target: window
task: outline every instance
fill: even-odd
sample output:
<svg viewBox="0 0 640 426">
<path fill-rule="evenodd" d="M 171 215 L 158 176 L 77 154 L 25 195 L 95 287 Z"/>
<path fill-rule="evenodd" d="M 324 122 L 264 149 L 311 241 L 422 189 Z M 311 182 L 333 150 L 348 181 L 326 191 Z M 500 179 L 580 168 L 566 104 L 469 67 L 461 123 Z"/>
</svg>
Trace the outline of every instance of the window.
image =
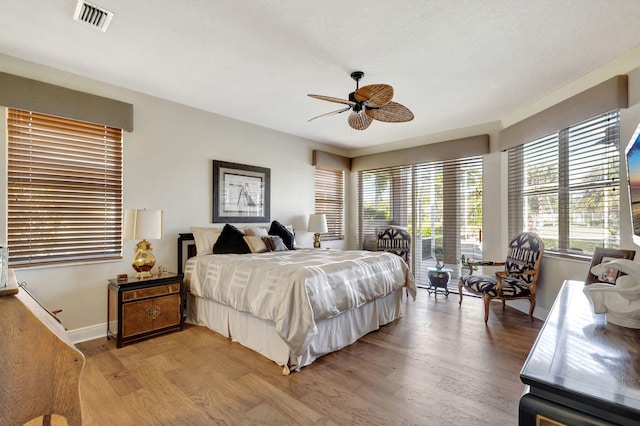
<svg viewBox="0 0 640 426">
<path fill-rule="evenodd" d="M 323 240 L 339 240 L 344 239 L 344 172 L 341 170 L 336 170 L 316 167 L 315 176 L 315 212 L 318 214 L 325 214 L 327 219 L 328 233 L 322 235 Z"/>
<path fill-rule="evenodd" d="M 450 265 L 459 265 L 462 255 L 466 258 L 482 260 L 482 222 L 483 218 L 482 197 L 482 157 L 468 157 L 470 158 L 420 164 L 415 167 L 416 181 L 415 193 L 416 197 L 416 231 L 417 241 L 421 241 L 421 260 L 436 259 Z M 451 277 L 458 277 L 454 272 Z"/>
<path fill-rule="evenodd" d="M 120 259 L 122 248 L 122 130 L 115 128 L 14 109 L 8 109 L 8 231 L 9 263 L 15 267 L 90 260 Z"/>
<path fill-rule="evenodd" d="M 561 254 L 578 254 L 591 255 L 596 247 L 619 248 L 619 111 L 599 116 L 542 138 L 508 150 L 509 164 L 509 234 L 514 235 L 522 231 L 531 231 L 541 236 L 545 243 L 545 251 Z"/>
<path fill-rule="evenodd" d="M 457 288 L 456 279 L 459 275 L 460 257 L 482 258 L 482 156 L 474 156 L 469 158 L 440 161 L 358 172 L 359 198 L 359 244 L 363 249 L 375 250 L 376 230 L 387 225 L 407 227 L 412 236 L 412 260 L 414 274 L 418 285 L 428 286 L 427 268 L 435 265 L 438 259 L 453 270 L 451 284 Z"/>
<path fill-rule="evenodd" d="M 375 240 L 378 229 L 387 225 L 395 225 L 407 227 L 411 216 L 412 166 L 400 166 L 399 167 L 387 168 L 359 172 L 358 176 L 359 194 L 359 234 L 360 246 L 366 249 L 375 250 Z"/>
</svg>

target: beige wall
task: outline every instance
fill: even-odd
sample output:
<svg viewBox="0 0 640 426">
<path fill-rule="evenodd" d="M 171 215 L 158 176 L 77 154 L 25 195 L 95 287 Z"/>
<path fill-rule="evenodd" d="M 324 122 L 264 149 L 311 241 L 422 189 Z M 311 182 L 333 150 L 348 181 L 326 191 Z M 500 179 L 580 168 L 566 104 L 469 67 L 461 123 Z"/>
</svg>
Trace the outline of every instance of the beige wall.
<svg viewBox="0 0 640 426">
<path fill-rule="evenodd" d="M 0 71 L 18 75 L 127 102 L 134 105 L 134 132 L 124 134 L 124 207 L 159 209 L 164 211 L 164 239 L 152 242 L 157 262 L 175 271 L 177 266 L 177 237 L 179 232 L 189 232 L 190 226 L 212 226 L 212 159 L 271 168 L 271 218 L 295 226 L 299 244 L 312 246 L 312 234 L 305 232 L 308 215 L 314 211 L 314 168 L 311 163 L 313 149 L 345 153 L 325 145 L 170 102 L 0 55 Z M 73 266 L 44 267 L 16 270 L 17 281 L 25 281 L 38 299 L 49 309 L 62 309 L 61 318 L 68 330 L 78 330 L 106 323 L 106 282 L 119 273 L 133 273 L 130 263 L 136 241 L 125 241 L 123 261 L 96 263 Z M 6 137 L 0 137 L 0 162 L 3 166 L 0 186 L 6 189 Z M 6 240 L 6 194 L 0 202 L 0 241 Z M 0 108 L 0 134 L 6 135 L 5 108 Z M 344 248 L 343 242 L 324 242 L 325 246 Z"/>
<path fill-rule="evenodd" d="M 625 156 L 625 150 L 640 120 L 640 63 L 640 46 L 601 67 L 561 89 L 539 100 L 530 106 L 514 113 L 511 117 L 504 118 L 503 123 L 505 127 L 519 120 L 610 78 L 619 74 L 627 74 L 629 78 L 629 108 L 621 110 L 621 121 L 620 140 L 621 154 L 620 161 L 621 173 L 620 177 L 621 219 L 620 227 L 621 235 L 621 248 L 637 250 L 636 261 L 640 260 L 640 246 L 633 244 L 630 209 L 628 195 Z M 541 279 L 538 286 L 537 303 L 542 317 L 552 306 L 564 280 L 569 279 L 584 281 L 587 277 L 590 260 L 580 261 L 546 257 L 543 262 Z"/>
<path fill-rule="evenodd" d="M 211 224 L 211 160 L 217 159 L 271 168 L 272 219 L 294 224 L 298 231 L 298 239 L 304 245 L 311 245 L 312 236 L 306 232 L 307 215 L 314 209 L 313 193 L 314 171 L 311 162 L 313 148 L 350 156 L 360 155 L 489 133 L 493 153 L 485 156 L 484 171 L 484 251 L 488 258 L 503 259 L 506 242 L 506 155 L 496 151 L 499 130 L 617 74 L 629 73 L 630 108 L 622 112 L 621 146 L 626 146 L 640 118 L 640 47 L 595 71 L 497 122 L 453 130 L 444 134 L 430 135 L 371 149 L 347 152 L 318 143 L 190 108 L 181 105 L 0 55 L 0 71 L 6 72 L 120 100 L 134 104 L 134 132 L 124 134 L 124 205 L 128 208 L 163 209 L 164 215 L 165 239 L 153 243 L 158 263 L 176 269 L 177 233 L 188 231 L 190 226 L 206 226 Z M 17 270 L 18 281 L 26 281 L 34 294 L 50 309 L 63 309 L 61 319 L 77 341 L 106 331 L 106 281 L 118 273 L 131 272 L 129 260 L 133 255 L 134 241 L 125 241 L 123 261 L 81 265 Z M 538 296 L 539 315 L 543 316 L 550 308 L 564 279 L 585 279 L 589 261 L 568 261 L 547 257 L 544 261 Z M 622 247 L 640 250 L 631 240 L 631 223 L 626 188 L 626 176 L 622 176 Z M 347 249 L 355 246 L 355 193 L 349 184 L 347 188 Z M 0 201 L 0 242 L 6 238 L 6 194 Z M 6 137 L 0 139 L 0 164 L 6 164 Z M 0 175 L 0 187 L 6 188 L 6 171 Z M 6 133 L 4 117 L 0 122 L 0 132 Z M 324 243 L 341 248 L 342 244 Z M 353 183 L 353 176 L 346 180 Z"/>
<path fill-rule="evenodd" d="M 479 134 L 489 134 L 492 153 L 484 156 L 483 195 L 484 216 L 483 223 L 483 251 L 485 259 L 498 260 L 506 257 L 507 230 L 507 185 L 508 181 L 506 153 L 498 151 L 498 134 L 500 129 L 518 122 L 617 75 L 626 73 L 629 77 L 629 108 L 621 111 L 621 225 L 621 248 L 637 250 L 636 260 L 640 260 L 640 247 L 634 244 L 632 238 L 631 219 L 627 188 L 624 158 L 624 149 L 630 140 L 640 120 L 640 45 L 632 50 L 550 94 L 541 98 L 503 118 L 500 122 L 484 123 L 478 125 L 396 142 L 385 146 L 380 146 L 350 151 L 350 156 L 373 154 L 379 152 L 462 138 Z M 544 318 L 552 306 L 564 280 L 570 279 L 583 281 L 587 275 L 591 259 L 573 260 L 555 258 L 548 256 L 543 259 L 542 272 L 537 294 L 536 316 Z M 528 301 L 510 303 L 516 307 L 528 312 Z M 355 215 L 350 218 L 355 227 Z"/>
</svg>

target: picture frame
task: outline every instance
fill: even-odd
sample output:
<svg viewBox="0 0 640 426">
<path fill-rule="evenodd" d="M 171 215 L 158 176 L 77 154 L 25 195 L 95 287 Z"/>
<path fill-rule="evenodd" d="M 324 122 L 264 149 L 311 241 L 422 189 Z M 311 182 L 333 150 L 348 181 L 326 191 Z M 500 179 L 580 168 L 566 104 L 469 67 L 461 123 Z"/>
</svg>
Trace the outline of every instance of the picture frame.
<svg viewBox="0 0 640 426">
<path fill-rule="evenodd" d="M 243 223 L 270 222 L 270 169 L 266 168 L 222 161 L 213 160 L 213 223 Z"/>
<path fill-rule="evenodd" d="M 587 278 L 585 284 L 598 283 L 603 283 L 614 284 L 619 276 L 624 275 L 624 273 L 613 268 L 607 269 L 602 276 L 597 276 L 592 273 L 591 270 L 594 266 L 616 259 L 627 259 L 632 260 L 635 256 L 635 250 L 615 249 L 609 249 L 596 246 L 592 259 Z"/>
</svg>

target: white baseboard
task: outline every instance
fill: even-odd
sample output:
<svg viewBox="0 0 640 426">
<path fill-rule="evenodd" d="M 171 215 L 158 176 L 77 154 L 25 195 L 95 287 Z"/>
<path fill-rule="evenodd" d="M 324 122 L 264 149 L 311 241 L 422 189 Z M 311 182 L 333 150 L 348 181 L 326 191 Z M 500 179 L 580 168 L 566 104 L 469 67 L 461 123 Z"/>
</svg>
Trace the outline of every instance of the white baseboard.
<svg viewBox="0 0 640 426">
<path fill-rule="evenodd" d="M 107 322 L 103 323 L 81 328 L 72 330 L 68 330 L 67 332 L 71 339 L 74 344 L 96 339 L 101 338 L 106 338 Z"/>
<path fill-rule="evenodd" d="M 528 300 L 510 300 L 512 301 L 507 301 L 507 305 L 517 310 L 525 313 L 528 315 L 530 306 Z M 545 321 L 549 313 L 549 311 L 545 309 L 537 307 L 534 310 L 533 317 Z"/>
</svg>

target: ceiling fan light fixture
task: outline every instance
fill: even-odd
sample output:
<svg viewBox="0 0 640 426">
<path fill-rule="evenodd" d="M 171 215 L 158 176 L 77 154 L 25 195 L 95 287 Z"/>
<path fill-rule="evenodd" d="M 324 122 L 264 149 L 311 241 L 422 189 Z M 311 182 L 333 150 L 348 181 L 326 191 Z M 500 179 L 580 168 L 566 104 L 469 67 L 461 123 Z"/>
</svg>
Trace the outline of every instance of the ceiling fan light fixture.
<svg viewBox="0 0 640 426">
<path fill-rule="evenodd" d="M 372 123 L 373 119 L 367 115 L 361 112 L 354 112 L 349 115 L 348 119 L 348 123 L 350 127 L 356 130 L 363 130 L 367 129 L 370 125 Z"/>
</svg>

